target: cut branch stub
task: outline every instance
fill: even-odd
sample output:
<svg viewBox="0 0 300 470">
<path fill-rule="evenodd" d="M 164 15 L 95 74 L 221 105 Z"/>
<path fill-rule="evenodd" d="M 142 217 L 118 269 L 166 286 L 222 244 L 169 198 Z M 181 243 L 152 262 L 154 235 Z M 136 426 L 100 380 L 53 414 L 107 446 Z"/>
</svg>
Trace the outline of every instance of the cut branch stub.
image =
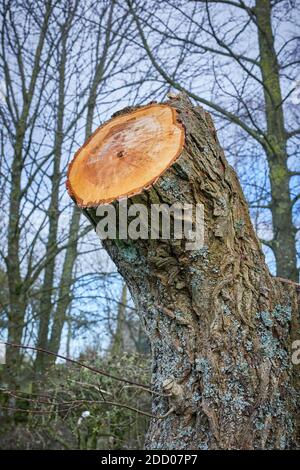
<svg viewBox="0 0 300 470">
<path fill-rule="evenodd" d="M 123 197 L 136 195 L 153 184 L 164 171 L 171 166 L 181 153 L 184 145 L 184 128 L 177 120 L 176 110 L 170 106 L 162 104 L 152 104 L 137 109 L 132 112 L 115 117 L 105 124 L 97 129 L 75 155 L 73 160 L 69 166 L 67 182 L 67 188 L 70 195 L 80 207 L 94 207 L 102 204 L 106 204 Z"/>
</svg>

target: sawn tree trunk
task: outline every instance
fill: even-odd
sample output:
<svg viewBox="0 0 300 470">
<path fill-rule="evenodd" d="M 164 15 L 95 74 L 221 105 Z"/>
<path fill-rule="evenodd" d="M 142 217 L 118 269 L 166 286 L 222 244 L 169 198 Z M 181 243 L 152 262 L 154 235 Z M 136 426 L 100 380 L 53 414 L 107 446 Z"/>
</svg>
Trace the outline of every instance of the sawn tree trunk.
<svg viewBox="0 0 300 470">
<path fill-rule="evenodd" d="M 164 105 L 150 104 L 148 115 L 159 106 L 171 107 L 175 112 L 175 119 L 184 129 L 184 142 L 178 156 L 149 187 L 139 188 L 139 192 L 128 199 L 128 204 L 139 203 L 150 209 L 151 204 L 164 203 L 169 205 L 175 203 L 204 204 L 205 238 L 204 246 L 197 250 L 186 250 L 186 240 L 163 239 L 103 240 L 104 246 L 127 283 L 151 343 L 153 362 L 152 389 L 166 396 L 153 396 L 153 414 L 160 416 L 172 410 L 165 419 L 152 419 L 146 442 L 147 449 L 277 449 L 296 448 L 300 445 L 297 436 L 297 411 L 299 366 L 292 364 L 292 341 L 299 339 L 298 284 L 271 277 L 265 262 L 260 243 L 252 227 L 246 202 L 235 172 L 227 162 L 217 139 L 216 132 L 209 114 L 199 107 L 195 107 L 182 95 L 177 95 Z M 133 150 L 121 134 L 128 131 L 117 123 L 120 116 L 127 117 L 129 129 L 132 122 L 138 131 L 138 111 L 146 108 L 125 109 L 109 122 L 112 136 L 117 133 L 116 141 L 125 149 L 116 148 L 124 163 Z M 82 203 L 80 188 L 90 184 L 88 180 L 79 182 L 78 189 L 72 183 L 73 161 L 68 175 L 68 189 L 95 227 L 99 220 L 94 206 Z M 153 146 L 165 133 L 164 123 L 160 123 L 160 131 L 154 126 Z M 87 150 L 85 145 L 76 155 L 75 160 Z M 138 155 L 138 138 L 133 144 Z M 102 180 L 93 176 L 101 189 Z M 80 181 L 80 165 L 76 177 Z M 119 204 L 117 199 L 113 203 L 116 208 Z M 98 170 L 101 176 L 101 159 Z M 93 145 L 93 135 L 88 145 Z"/>
</svg>

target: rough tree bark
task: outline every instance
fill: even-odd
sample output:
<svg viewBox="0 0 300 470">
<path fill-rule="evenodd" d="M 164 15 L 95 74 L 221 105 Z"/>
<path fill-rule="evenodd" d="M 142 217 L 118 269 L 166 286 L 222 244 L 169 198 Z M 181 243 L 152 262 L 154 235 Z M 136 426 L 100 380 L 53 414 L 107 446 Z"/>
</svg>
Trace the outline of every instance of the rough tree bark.
<svg viewBox="0 0 300 470">
<path fill-rule="evenodd" d="M 281 449 L 298 447 L 297 412 L 299 366 L 293 366 L 291 344 L 299 331 L 298 296 L 296 284 L 272 278 L 265 263 L 260 243 L 252 226 L 244 196 L 236 175 L 226 160 L 218 142 L 215 129 L 209 114 L 199 107 L 193 107 L 182 94 L 166 103 L 176 110 L 177 121 L 183 124 L 185 131 L 185 144 L 180 156 L 159 178 L 154 185 L 128 200 L 129 204 L 138 202 L 150 208 L 151 203 L 202 203 L 205 208 L 205 246 L 198 250 L 189 251 L 185 250 L 185 240 L 104 240 L 103 244 L 126 281 L 150 340 L 153 358 L 153 390 L 171 395 L 167 397 L 156 396 L 153 400 L 153 414 L 161 415 L 174 409 L 164 420 L 152 419 L 145 446 L 150 449 Z M 98 222 L 95 208 L 89 207 L 83 210 L 95 228 Z"/>
</svg>

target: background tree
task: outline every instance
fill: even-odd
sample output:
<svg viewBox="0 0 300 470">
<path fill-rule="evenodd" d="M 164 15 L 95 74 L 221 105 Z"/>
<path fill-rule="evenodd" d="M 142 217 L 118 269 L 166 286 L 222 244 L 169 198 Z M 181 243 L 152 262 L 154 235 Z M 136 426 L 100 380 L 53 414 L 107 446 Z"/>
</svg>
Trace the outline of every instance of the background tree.
<svg viewBox="0 0 300 470">
<path fill-rule="evenodd" d="M 1 206 L 4 223 L 2 228 L 1 257 L 6 274 L 8 295 L 0 307 L 7 320 L 8 341 L 19 344 L 23 341 L 33 342 L 40 348 L 51 348 L 57 352 L 60 346 L 68 306 L 78 293 L 75 272 L 82 283 L 83 272 L 75 268 L 84 258 L 87 243 L 81 248 L 77 242 L 91 230 L 80 220 L 80 212 L 72 207 L 65 193 L 65 172 L 68 160 L 75 151 L 80 134 L 83 140 L 91 133 L 95 114 L 99 124 L 99 112 L 114 105 L 114 94 L 126 93 L 127 83 L 114 82 L 114 77 L 128 72 L 130 65 L 123 58 L 128 45 L 124 40 L 123 32 L 126 28 L 126 15 L 112 2 L 83 2 L 75 0 L 71 2 L 24 2 L 2 1 L 2 11 L 1 75 L 2 79 L 1 118 L 4 127 L 1 136 L 2 151 L 1 158 L 1 192 L 3 196 Z M 8 377 L 18 374 L 19 366 L 24 353 L 12 348 L 7 354 Z M 46 364 L 53 363 L 38 352 L 35 363 L 36 372 L 42 371 Z M 96 277 L 99 261 L 91 270 Z M 68 223 L 71 217 L 71 231 Z"/>
<path fill-rule="evenodd" d="M 25 219 L 21 220 L 22 204 L 22 197 L 26 197 L 29 186 L 28 182 L 22 188 L 22 174 L 26 169 L 26 159 L 29 155 L 29 150 L 32 140 L 34 125 L 37 119 L 43 103 L 42 98 L 44 90 L 44 86 L 47 81 L 49 64 L 53 53 L 54 44 L 47 44 L 46 36 L 51 24 L 51 16 L 53 9 L 51 2 L 37 4 L 35 16 L 30 16 L 30 7 L 20 8 L 16 5 L 13 10 L 11 2 L 4 2 L 2 11 L 1 58 L 2 73 L 5 78 L 6 91 L 5 102 L 8 113 L 1 109 L 1 119 L 5 128 L 7 138 L 11 145 L 12 153 L 11 160 L 7 159 L 10 165 L 10 179 L 7 246 L 7 255 L 2 254 L 6 264 L 7 271 L 9 298 L 8 321 L 8 339 L 14 343 L 20 343 L 22 338 L 27 301 L 22 276 L 21 229 Z M 13 365 L 16 371 L 19 365 L 19 352 L 15 350 L 10 350 L 7 355 L 8 366 Z M 37 41 L 29 46 L 29 34 L 32 30 L 36 32 Z M 39 162 L 39 168 L 46 161 L 45 157 L 43 163 Z M 13 370 L 9 368 L 9 374 L 13 374 Z M 15 79 L 16 75 L 18 77 L 17 86 Z M 22 217 L 28 218 L 27 214 Z"/>
</svg>

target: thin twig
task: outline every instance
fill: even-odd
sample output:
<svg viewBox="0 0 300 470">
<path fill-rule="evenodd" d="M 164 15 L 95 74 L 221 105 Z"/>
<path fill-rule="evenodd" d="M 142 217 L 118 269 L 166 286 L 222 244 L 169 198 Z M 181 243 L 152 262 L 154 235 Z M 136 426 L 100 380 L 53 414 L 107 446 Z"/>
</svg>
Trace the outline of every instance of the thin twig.
<svg viewBox="0 0 300 470">
<path fill-rule="evenodd" d="M 89 370 L 96 373 L 107 377 L 136 387 L 154 395 L 161 396 L 165 396 L 161 394 L 152 390 L 149 386 L 132 381 L 110 374 L 104 371 L 82 363 L 78 361 L 64 356 L 44 349 L 35 347 L 16 344 L 8 342 L 3 342 L 1 343 L 11 347 L 23 349 L 28 349 L 34 351 L 40 352 L 59 358 L 81 367 Z"/>
</svg>

